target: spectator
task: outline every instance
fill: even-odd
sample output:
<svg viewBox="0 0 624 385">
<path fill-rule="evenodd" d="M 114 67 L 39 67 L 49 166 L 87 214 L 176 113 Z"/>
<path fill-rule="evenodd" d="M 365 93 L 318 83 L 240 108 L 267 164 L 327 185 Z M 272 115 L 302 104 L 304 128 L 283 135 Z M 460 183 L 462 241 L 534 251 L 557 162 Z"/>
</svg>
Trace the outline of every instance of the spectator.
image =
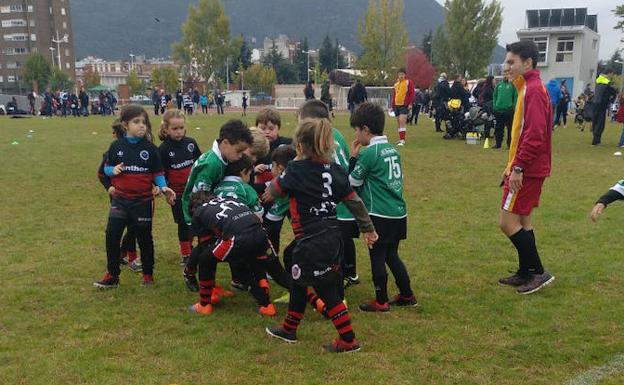
<svg viewBox="0 0 624 385">
<path fill-rule="evenodd" d="M 308 81 L 304 89 L 304 92 L 305 100 L 315 99 L 315 91 L 312 84 L 314 83 L 312 81 Z"/>
<path fill-rule="evenodd" d="M 567 120 L 568 108 L 570 101 L 570 95 L 568 91 L 566 86 L 565 81 L 562 81 L 560 88 L 560 93 L 561 97 L 557 105 L 556 109 L 555 126 L 559 126 L 562 119 L 563 121 L 563 126 L 566 127 L 567 125 Z"/>
<path fill-rule="evenodd" d="M 610 86 L 610 81 L 603 73 L 597 77 L 595 90 L 593 99 L 594 111 L 592 122 L 592 126 L 593 138 L 592 145 L 599 145 L 601 142 L 601 136 L 604 130 L 606 117 L 606 113 L 610 103 L 614 101 L 617 93 L 614 88 Z"/>
<path fill-rule="evenodd" d="M 434 108 L 435 128 L 436 132 L 442 132 L 441 125 L 441 121 L 443 120 L 446 109 L 446 104 L 451 97 L 451 92 L 446 73 L 441 73 L 434 91 L 431 98 L 432 102 L 432 107 Z"/>
<path fill-rule="evenodd" d="M 493 111 L 496 122 L 494 137 L 495 135 L 495 144 L 492 148 L 496 149 L 501 148 L 504 134 L 505 127 L 507 127 L 507 138 L 506 143 L 509 148 L 511 141 L 511 134 L 514 115 L 514 111 L 517 99 L 517 91 L 514 85 L 505 76 L 502 81 L 498 82 L 495 88 L 493 96 Z"/>
<path fill-rule="evenodd" d="M 78 96 L 80 104 L 80 114 L 85 117 L 89 115 L 89 97 L 87 93 L 85 92 L 84 88 L 81 87 L 81 89 Z"/>
</svg>

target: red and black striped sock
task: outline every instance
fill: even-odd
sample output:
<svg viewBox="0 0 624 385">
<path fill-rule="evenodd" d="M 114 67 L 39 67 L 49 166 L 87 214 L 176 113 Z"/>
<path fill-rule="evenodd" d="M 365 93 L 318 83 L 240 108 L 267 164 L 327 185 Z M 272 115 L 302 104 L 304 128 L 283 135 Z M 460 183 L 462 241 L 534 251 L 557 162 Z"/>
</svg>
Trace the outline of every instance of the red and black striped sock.
<svg viewBox="0 0 624 385">
<path fill-rule="evenodd" d="M 302 313 L 297 312 L 289 310 L 286 316 L 282 325 L 285 330 L 290 333 L 296 333 L 296 331 L 300 323 L 303 318 L 304 314 Z"/>
<path fill-rule="evenodd" d="M 341 339 L 347 342 L 351 342 L 354 340 L 355 336 L 350 320 L 350 317 L 347 309 L 343 302 L 341 302 L 327 312 L 340 336 Z"/>
<path fill-rule="evenodd" d="M 214 280 L 201 281 L 200 279 L 199 284 L 199 289 L 200 303 L 203 307 L 204 306 L 211 303 L 211 297 L 214 287 L 215 283 Z"/>
<path fill-rule="evenodd" d="M 313 292 L 313 291 L 308 288 L 307 290 L 306 297 L 306 301 L 316 309 L 317 305 L 317 300 L 321 299 Z"/>
</svg>

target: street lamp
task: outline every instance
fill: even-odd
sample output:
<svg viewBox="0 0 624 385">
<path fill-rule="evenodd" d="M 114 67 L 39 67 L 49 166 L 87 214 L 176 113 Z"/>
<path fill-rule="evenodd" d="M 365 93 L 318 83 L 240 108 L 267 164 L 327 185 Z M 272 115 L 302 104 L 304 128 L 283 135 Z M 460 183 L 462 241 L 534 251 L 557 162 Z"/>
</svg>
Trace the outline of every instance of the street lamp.
<svg viewBox="0 0 624 385">
<path fill-rule="evenodd" d="M 158 24 L 159 34 L 159 58 L 163 57 L 162 56 L 162 26 L 161 19 L 157 17 L 154 17 L 155 22 L 159 23 Z"/>
<path fill-rule="evenodd" d="M 135 55 L 131 53 L 129 55 L 131 60 L 130 65 L 130 70 L 133 71 L 134 69 L 134 59 Z"/>
<path fill-rule="evenodd" d="M 54 57 L 54 54 L 55 48 L 53 47 L 49 47 L 49 48 L 51 55 L 51 62 L 53 68 L 55 63 Z"/>
<path fill-rule="evenodd" d="M 315 52 L 312 50 L 309 50 L 305 51 L 301 51 L 306 54 L 307 54 L 307 81 L 309 84 L 310 78 L 310 53 Z"/>
<path fill-rule="evenodd" d="M 242 90 L 246 89 L 244 87 L 244 71 L 242 70 L 238 70 L 240 71 L 235 71 L 236 74 L 240 74 L 241 80 L 241 90 Z"/>
<path fill-rule="evenodd" d="M 68 35 L 66 34 L 62 37 L 64 38 L 59 39 L 58 31 L 56 31 L 56 41 L 53 37 L 51 40 L 52 42 L 57 44 L 57 49 L 56 47 L 57 53 L 58 65 L 59 69 L 62 69 L 60 43 L 68 43 Z"/>
</svg>

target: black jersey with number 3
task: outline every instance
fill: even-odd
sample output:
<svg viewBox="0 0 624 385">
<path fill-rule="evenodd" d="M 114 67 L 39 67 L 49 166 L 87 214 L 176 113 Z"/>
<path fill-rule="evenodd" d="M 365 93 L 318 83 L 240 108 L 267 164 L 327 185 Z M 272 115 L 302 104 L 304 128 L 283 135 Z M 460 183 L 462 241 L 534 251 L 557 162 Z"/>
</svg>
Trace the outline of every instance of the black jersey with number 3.
<svg viewBox="0 0 624 385">
<path fill-rule="evenodd" d="M 292 227 L 296 238 L 300 238 L 317 233 L 331 225 L 337 225 L 336 212 L 337 203 L 352 197 L 355 193 L 349 183 L 347 175 L 343 168 L 335 163 L 325 163 L 308 159 L 290 162 L 284 173 L 272 182 L 277 191 L 289 196 Z"/>
</svg>

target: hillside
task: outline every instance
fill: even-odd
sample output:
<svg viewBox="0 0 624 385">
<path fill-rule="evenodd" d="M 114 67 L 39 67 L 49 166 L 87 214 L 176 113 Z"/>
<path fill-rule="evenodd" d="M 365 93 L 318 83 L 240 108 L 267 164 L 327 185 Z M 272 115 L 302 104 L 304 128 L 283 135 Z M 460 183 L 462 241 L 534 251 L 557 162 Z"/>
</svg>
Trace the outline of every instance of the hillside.
<svg viewBox="0 0 624 385">
<path fill-rule="evenodd" d="M 77 58 L 93 55 L 109 59 L 126 59 L 130 53 L 143 54 L 149 57 L 168 56 L 170 44 L 181 37 L 180 25 L 186 18 L 189 4 L 195 4 L 195 0 L 111 0 L 107 1 L 71 0 L 71 6 Z M 357 41 L 357 23 L 367 8 L 368 0 L 318 0 L 314 1 L 294 0 L 223 0 L 226 12 L 230 18 L 232 35 L 242 34 L 249 39 L 255 38 L 255 47 L 261 46 L 265 36 L 284 34 L 296 39 L 307 37 L 312 47 L 317 47 L 326 34 L 339 40 L 347 48 L 358 52 L 360 47 Z M 419 44 L 423 35 L 443 22 L 443 8 L 434 0 L 405 0 L 404 21 L 408 28 L 411 41 Z"/>
</svg>

